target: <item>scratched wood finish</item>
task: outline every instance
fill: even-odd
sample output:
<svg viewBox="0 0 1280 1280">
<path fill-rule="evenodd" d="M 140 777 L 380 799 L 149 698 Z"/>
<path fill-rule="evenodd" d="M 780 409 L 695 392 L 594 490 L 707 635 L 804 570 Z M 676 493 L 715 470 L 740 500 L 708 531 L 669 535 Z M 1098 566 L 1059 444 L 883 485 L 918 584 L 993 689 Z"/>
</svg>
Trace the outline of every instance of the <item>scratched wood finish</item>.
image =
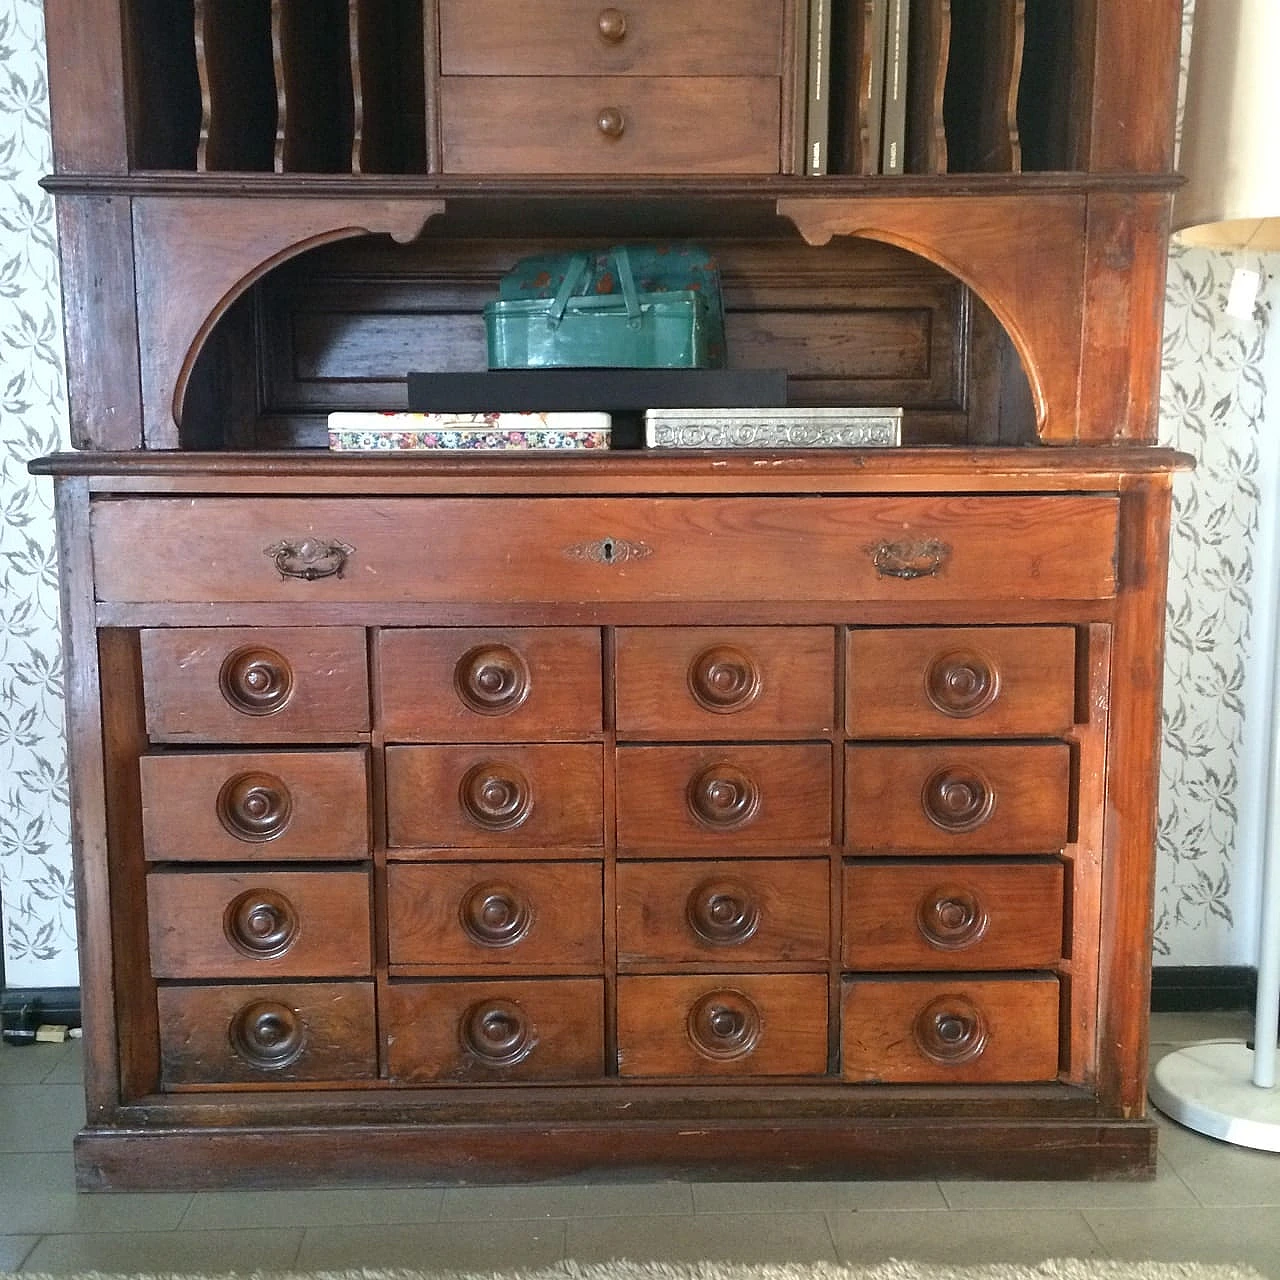
<svg viewBox="0 0 1280 1280">
<path fill-rule="evenodd" d="M 330 978 L 372 976 L 371 892 L 368 874 L 363 871 L 304 871 L 251 873 L 198 870 L 152 871 L 146 880 L 152 974 L 163 979 L 211 979 Z"/>
<path fill-rule="evenodd" d="M 140 632 L 148 733 L 154 742 L 264 742 L 313 740 L 319 735 L 353 736 L 368 732 L 370 721 L 365 632 L 355 627 L 293 628 L 150 628 Z"/>
</svg>

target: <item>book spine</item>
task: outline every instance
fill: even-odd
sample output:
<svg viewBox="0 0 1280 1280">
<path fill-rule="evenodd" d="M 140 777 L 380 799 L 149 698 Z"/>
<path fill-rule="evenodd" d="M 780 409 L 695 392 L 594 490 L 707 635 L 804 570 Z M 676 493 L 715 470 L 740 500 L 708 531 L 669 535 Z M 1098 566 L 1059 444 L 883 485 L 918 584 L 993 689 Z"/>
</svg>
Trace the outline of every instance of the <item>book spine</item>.
<svg viewBox="0 0 1280 1280">
<path fill-rule="evenodd" d="M 805 173 L 809 176 L 819 176 L 828 173 L 828 149 L 830 126 L 831 0 L 810 0 L 809 17 L 809 58 L 806 159 Z"/>
<path fill-rule="evenodd" d="M 867 133 L 863 172 L 867 174 L 879 173 L 880 169 L 884 100 L 886 36 L 889 0 L 873 0 L 871 16 L 863 37 L 867 43 L 870 70 L 867 80 L 867 103 L 866 107 Z"/>
<path fill-rule="evenodd" d="M 808 58 L 809 0 L 793 0 L 793 28 L 792 32 L 793 70 L 790 150 L 791 164 L 790 172 L 799 175 L 806 174 L 807 166 Z"/>
<path fill-rule="evenodd" d="M 884 102 L 881 170 L 885 174 L 901 175 L 904 171 L 907 100 L 908 32 L 910 0 L 888 0 L 884 82 Z"/>
</svg>

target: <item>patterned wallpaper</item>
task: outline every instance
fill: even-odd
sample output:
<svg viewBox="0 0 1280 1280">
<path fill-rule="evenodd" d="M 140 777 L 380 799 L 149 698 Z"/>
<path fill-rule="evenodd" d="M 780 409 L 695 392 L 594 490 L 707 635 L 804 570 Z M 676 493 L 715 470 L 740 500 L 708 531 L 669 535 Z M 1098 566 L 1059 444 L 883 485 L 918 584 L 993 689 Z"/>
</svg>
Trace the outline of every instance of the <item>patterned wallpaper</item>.
<svg viewBox="0 0 1280 1280">
<path fill-rule="evenodd" d="M 1259 820 L 1258 717 L 1245 714 L 1262 664 L 1251 660 L 1257 628 L 1252 616 L 1260 531 L 1275 505 L 1276 451 L 1263 427 L 1268 361 L 1276 368 L 1279 343 L 1266 323 L 1280 294 L 1280 260 L 1245 259 L 1267 275 L 1255 320 L 1233 321 L 1222 313 L 1227 284 L 1242 255 L 1176 249 L 1170 267 L 1165 333 L 1162 439 L 1197 455 L 1200 468 L 1178 485 L 1172 558 L 1155 960 L 1161 964 L 1247 963 L 1252 951 L 1252 902 L 1257 890 L 1249 853 Z M 41 0 L 0 0 L 0 908 L 6 986 L 73 986 L 76 977 L 52 523 L 47 487 L 26 475 L 26 459 L 61 446 L 65 412 L 51 204 L 36 182 L 50 168 Z"/>
</svg>

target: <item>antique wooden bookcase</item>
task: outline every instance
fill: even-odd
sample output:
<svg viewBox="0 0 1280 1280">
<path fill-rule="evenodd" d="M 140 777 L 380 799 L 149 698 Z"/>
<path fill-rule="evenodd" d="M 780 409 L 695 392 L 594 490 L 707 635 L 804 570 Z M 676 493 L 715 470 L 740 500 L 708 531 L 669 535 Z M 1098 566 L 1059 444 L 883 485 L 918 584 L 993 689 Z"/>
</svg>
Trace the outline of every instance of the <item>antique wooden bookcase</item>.
<svg viewBox="0 0 1280 1280">
<path fill-rule="evenodd" d="M 84 1188 L 265 1185 L 380 1179 L 511 1179 L 626 1166 L 787 1176 L 1142 1176 L 1154 1171 L 1155 1133 L 1144 1106 L 1162 629 L 1171 476 L 1186 460 L 1154 446 L 1180 8 L 1176 0 L 951 3 L 952 24 L 1025 18 L 1023 60 L 1042 78 L 977 94 L 1025 156 L 957 136 L 954 151 L 1000 171 L 797 177 L 796 0 L 639 0 L 621 9 L 561 0 L 261 0 L 45 0 L 74 451 L 32 465 L 55 477 L 64 591 L 87 1100 L 76 1165 Z M 680 237 L 707 243 L 722 263 L 731 364 L 787 368 L 794 402 L 904 405 L 902 449 L 776 453 L 615 450 L 604 456 L 347 456 L 323 448 L 329 409 L 402 407 L 406 371 L 484 367 L 479 310 L 513 260 L 534 249 Z M 918 0 L 922 33 L 949 8 Z M 935 135 L 912 164 L 941 168 Z"/>
</svg>

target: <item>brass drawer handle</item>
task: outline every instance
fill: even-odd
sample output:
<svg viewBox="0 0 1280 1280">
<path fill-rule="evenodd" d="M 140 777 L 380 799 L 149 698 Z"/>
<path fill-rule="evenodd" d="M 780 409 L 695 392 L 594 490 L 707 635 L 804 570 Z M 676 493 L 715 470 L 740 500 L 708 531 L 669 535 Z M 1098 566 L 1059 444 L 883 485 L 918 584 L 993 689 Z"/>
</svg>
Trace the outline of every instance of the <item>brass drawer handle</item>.
<svg viewBox="0 0 1280 1280">
<path fill-rule="evenodd" d="M 596 123 L 599 132 L 607 137 L 616 139 L 621 137 L 625 131 L 625 120 L 621 109 L 611 106 L 601 108 L 598 114 Z"/>
<path fill-rule="evenodd" d="M 605 8 L 598 14 L 597 27 L 600 37 L 610 43 L 618 43 L 625 37 L 627 30 L 627 22 L 626 15 L 617 8 Z"/>
<path fill-rule="evenodd" d="M 310 581 L 328 577 L 341 577 L 349 557 L 356 548 L 337 539 L 320 539 L 306 538 L 297 541 L 283 540 L 264 549 L 264 554 L 272 560 L 282 577 Z"/>
<path fill-rule="evenodd" d="M 936 539 L 921 540 L 883 541 L 867 549 L 871 557 L 878 576 L 891 577 L 908 580 L 937 575 L 950 557 L 951 547 L 946 543 Z"/>
</svg>

